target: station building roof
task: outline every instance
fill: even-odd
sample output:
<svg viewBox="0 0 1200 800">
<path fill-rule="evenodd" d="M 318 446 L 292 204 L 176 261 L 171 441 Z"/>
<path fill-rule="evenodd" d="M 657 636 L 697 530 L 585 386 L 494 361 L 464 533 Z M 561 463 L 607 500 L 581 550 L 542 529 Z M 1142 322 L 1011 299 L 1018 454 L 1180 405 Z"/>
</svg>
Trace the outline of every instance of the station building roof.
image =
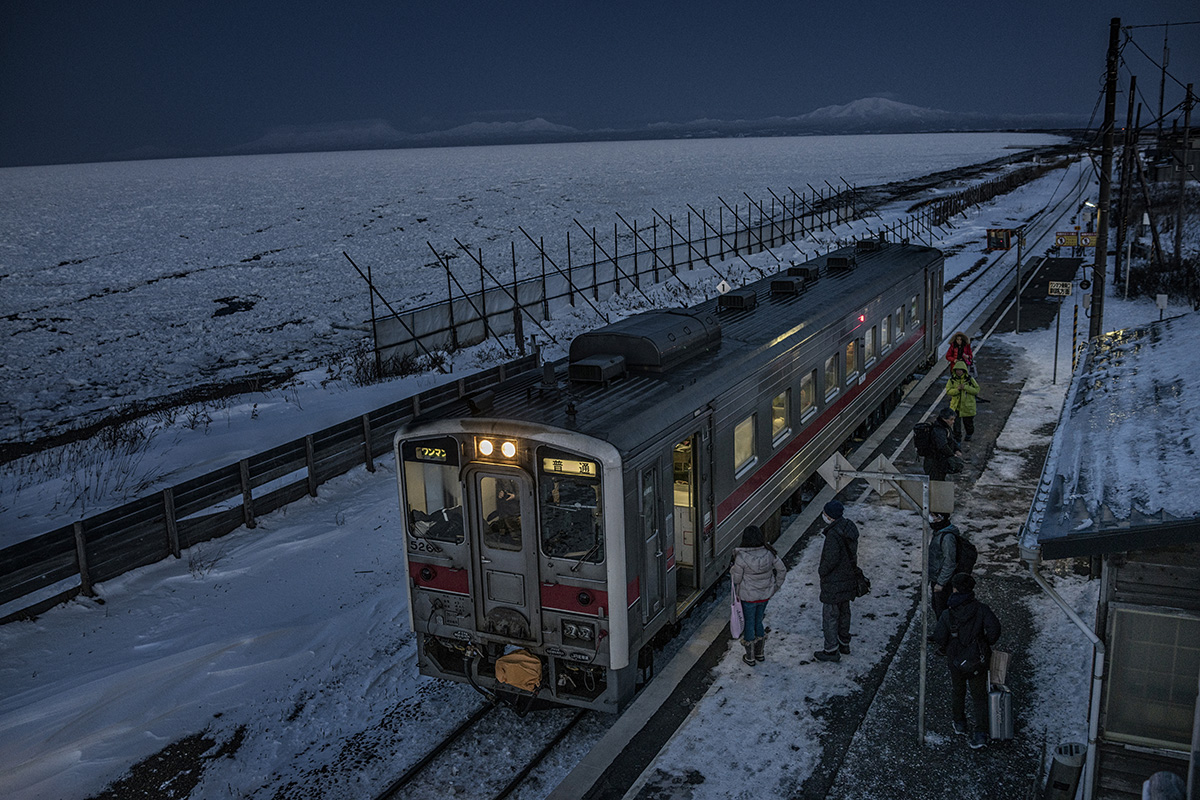
<svg viewBox="0 0 1200 800">
<path fill-rule="evenodd" d="M 1123 552 L 1200 541 L 1200 365 L 1200 312 L 1103 335 L 1091 342 L 1082 365 L 1075 372 L 1020 541 L 1023 550 L 1040 550 L 1042 558 L 1049 559 Z"/>
</svg>

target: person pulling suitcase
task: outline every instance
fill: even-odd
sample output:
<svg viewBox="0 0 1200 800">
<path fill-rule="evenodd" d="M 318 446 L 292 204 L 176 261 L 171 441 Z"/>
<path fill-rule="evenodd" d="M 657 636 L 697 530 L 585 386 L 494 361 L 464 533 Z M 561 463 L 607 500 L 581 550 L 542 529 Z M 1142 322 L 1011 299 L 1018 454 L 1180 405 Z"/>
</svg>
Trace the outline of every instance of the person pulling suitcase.
<svg viewBox="0 0 1200 800">
<path fill-rule="evenodd" d="M 969 574 L 957 573 L 950 580 L 952 592 L 945 611 L 939 617 L 932 639 L 945 652 L 951 680 L 951 708 L 955 733 L 970 735 L 969 745 L 973 750 L 985 747 L 989 737 L 988 676 L 992 647 L 1001 635 L 1001 624 L 990 608 L 975 597 L 975 579 Z M 973 734 L 967 724 L 965 704 L 965 694 L 969 686 L 973 703 Z"/>
</svg>

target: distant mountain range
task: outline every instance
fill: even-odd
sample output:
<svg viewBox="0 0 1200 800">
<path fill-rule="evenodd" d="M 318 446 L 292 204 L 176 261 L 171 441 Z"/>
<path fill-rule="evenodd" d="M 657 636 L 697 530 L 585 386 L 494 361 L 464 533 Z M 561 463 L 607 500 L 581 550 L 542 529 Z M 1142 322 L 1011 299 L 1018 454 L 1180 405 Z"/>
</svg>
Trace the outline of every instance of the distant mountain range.
<svg viewBox="0 0 1200 800">
<path fill-rule="evenodd" d="M 1001 130 L 1056 130 L 1086 127 L 1087 120 L 1071 114 L 1022 115 L 948 111 L 911 105 L 873 96 L 842 105 L 827 106 L 799 116 L 744 120 L 699 119 L 686 122 L 663 122 L 631 128 L 577 129 L 538 118 L 516 122 L 476 122 L 446 130 L 422 133 L 404 133 L 381 119 L 307 126 L 290 126 L 273 129 L 260 138 L 231 149 L 229 154 L 377 149 L 471 145 L 667 138 L 708 138 L 829 134 L 866 134 Z"/>
</svg>

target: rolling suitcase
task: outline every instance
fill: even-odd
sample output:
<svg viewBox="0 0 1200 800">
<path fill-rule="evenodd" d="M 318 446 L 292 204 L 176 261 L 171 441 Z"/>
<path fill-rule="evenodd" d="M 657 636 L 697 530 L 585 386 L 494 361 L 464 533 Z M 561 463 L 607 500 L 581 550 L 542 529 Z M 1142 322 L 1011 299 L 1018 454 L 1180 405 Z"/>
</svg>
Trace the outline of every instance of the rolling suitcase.
<svg viewBox="0 0 1200 800">
<path fill-rule="evenodd" d="M 993 740 L 1012 740 L 1014 733 L 1012 705 L 1012 692 L 1004 685 L 993 685 L 988 695 L 989 737 Z"/>
</svg>

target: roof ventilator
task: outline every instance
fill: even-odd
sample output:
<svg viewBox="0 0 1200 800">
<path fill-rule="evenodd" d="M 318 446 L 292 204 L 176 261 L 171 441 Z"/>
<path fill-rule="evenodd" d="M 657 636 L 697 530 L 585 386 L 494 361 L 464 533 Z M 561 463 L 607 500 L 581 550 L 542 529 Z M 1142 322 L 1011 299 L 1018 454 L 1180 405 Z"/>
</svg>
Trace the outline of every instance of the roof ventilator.
<svg viewBox="0 0 1200 800">
<path fill-rule="evenodd" d="M 864 239 L 857 240 L 855 244 L 855 251 L 861 253 L 881 251 L 883 243 L 880 239 L 872 237 Z"/>
<path fill-rule="evenodd" d="M 852 256 L 846 256 L 842 255 L 836 256 L 832 255 L 827 257 L 827 265 L 830 270 L 836 270 L 845 271 L 854 269 L 856 266 L 856 259 Z"/>
<path fill-rule="evenodd" d="M 485 390 L 464 398 L 472 415 L 477 416 L 489 413 L 493 408 L 495 397 L 495 392 L 491 390 Z"/>
<path fill-rule="evenodd" d="M 601 354 L 580 359 L 570 364 L 568 370 L 568 375 L 570 380 L 583 383 L 606 384 L 625 375 L 626 371 L 626 363 L 624 357 L 617 355 L 609 355 Z"/>
<path fill-rule="evenodd" d="M 817 281 L 819 277 L 819 269 L 816 265 L 808 266 L 798 266 L 794 265 L 787 269 L 787 276 L 801 278 L 806 284 Z"/>
<path fill-rule="evenodd" d="M 757 304 L 757 296 L 755 290 L 751 288 L 742 288 L 725 293 L 719 297 L 718 306 L 719 309 L 739 310 L 752 310 Z"/>
</svg>

